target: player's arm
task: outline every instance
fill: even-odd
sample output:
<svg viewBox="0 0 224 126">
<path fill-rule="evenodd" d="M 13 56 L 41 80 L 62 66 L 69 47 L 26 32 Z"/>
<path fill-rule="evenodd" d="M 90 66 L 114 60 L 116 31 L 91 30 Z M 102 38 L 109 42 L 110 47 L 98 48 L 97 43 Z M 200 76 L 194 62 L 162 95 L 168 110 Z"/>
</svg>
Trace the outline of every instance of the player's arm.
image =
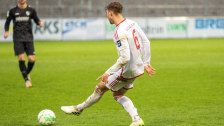
<svg viewBox="0 0 224 126">
<path fill-rule="evenodd" d="M 8 36 L 10 23 L 13 17 L 12 18 L 12 14 L 11 10 L 7 12 L 6 20 L 4 28 L 5 28 L 5 32 L 4 36 L 5 40 Z"/>
<path fill-rule="evenodd" d="M 109 68 L 104 74 L 97 79 L 98 81 L 98 79 L 102 79 L 103 82 L 108 83 L 108 80 L 107 80 L 110 74 L 117 71 L 123 67 L 123 66 L 127 64 L 130 59 L 130 52 L 129 45 L 127 39 L 127 37 L 125 36 L 120 36 L 119 39 L 121 41 L 118 41 L 118 48 L 117 48 L 119 53 L 119 57 L 114 65 Z"/>
<path fill-rule="evenodd" d="M 151 75 L 155 74 L 155 69 L 151 67 L 153 66 L 150 65 L 151 56 L 150 43 L 150 42 L 145 34 L 139 26 L 138 25 L 138 29 L 142 40 L 143 50 L 143 58 L 144 68 L 149 76 L 150 78 L 151 76 Z"/>
<path fill-rule="evenodd" d="M 36 10 L 34 8 L 33 11 L 31 18 L 32 17 L 35 23 L 41 27 L 44 27 L 44 23 L 42 23 L 37 15 Z"/>
</svg>

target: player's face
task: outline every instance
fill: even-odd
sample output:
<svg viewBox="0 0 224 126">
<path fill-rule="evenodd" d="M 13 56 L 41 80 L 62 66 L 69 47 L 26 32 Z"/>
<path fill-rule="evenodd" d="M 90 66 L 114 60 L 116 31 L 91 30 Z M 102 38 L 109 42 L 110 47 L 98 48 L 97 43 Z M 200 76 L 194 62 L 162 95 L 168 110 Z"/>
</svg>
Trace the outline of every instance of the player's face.
<svg viewBox="0 0 224 126">
<path fill-rule="evenodd" d="M 22 5 L 26 3 L 27 0 L 18 0 L 18 3 Z"/>
<path fill-rule="evenodd" d="M 108 20 L 109 20 L 110 24 L 114 24 L 114 23 L 113 17 L 114 18 L 113 14 L 114 16 L 113 11 L 108 10 L 106 11 Z"/>
</svg>

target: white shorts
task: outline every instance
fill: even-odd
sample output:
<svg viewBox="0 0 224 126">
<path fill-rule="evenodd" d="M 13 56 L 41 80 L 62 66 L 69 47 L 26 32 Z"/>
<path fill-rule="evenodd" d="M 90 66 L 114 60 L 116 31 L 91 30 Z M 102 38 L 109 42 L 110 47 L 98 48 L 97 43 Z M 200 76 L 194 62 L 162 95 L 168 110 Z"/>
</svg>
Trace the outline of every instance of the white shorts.
<svg viewBox="0 0 224 126">
<path fill-rule="evenodd" d="M 113 91 L 117 91 L 122 88 L 129 89 L 133 88 L 133 84 L 135 80 L 135 78 L 133 79 L 127 80 L 121 79 L 120 74 L 121 74 L 121 70 L 118 70 L 120 71 L 111 74 L 108 78 L 108 83 L 106 85 L 107 88 Z"/>
</svg>

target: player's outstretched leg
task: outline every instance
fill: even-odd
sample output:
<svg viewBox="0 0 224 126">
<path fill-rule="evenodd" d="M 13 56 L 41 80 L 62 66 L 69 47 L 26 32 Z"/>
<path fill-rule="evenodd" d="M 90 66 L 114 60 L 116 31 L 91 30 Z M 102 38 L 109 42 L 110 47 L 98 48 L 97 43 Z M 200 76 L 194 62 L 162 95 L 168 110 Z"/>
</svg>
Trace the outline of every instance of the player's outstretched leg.
<svg viewBox="0 0 224 126">
<path fill-rule="evenodd" d="M 89 107 L 95 103 L 100 100 L 104 93 L 105 92 L 108 90 L 104 85 L 103 87 L 101 82 L 99 85 L 97 85 L 92 95 L 87 98 L 87 100 L 86 100 L 82 103 L 76 106 L 63 106 L 62 105 L 61 110 L 68 114 L 80 115 L 81 113 L 85 108 Z"/>
<path fill-rule="evenodd" d="M 125 89 L 120 89 L 119 91 L 115 92 L 113 92 L 114 99 L 123 106 L 124 109 L 128 112 L 132 119 L 132 122 L 130 126 L 144 126 L 144 122 L 143 121 L 139 116 L 137 112 L 137 110 L 130 99 L 127 97 L 123 95 L 125 94 L 127 90 Z"/>
</svg>

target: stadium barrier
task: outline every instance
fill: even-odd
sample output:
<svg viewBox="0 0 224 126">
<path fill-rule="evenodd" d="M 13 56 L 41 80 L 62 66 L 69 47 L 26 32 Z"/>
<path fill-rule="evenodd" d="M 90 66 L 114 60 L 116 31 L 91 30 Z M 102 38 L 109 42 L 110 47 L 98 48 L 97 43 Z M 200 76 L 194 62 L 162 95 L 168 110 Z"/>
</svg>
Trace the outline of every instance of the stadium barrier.
<svg viewBox="0 0 224 126">
<path fill-rule="evenodd" d="M 175 18 L 129 18 L 137 22 L 149 38 L 156 39 L 179 38 L 224 38 L 224 18 L 194 18 L 179 17 Z M 97 18 L 95 19 L 43 19 L 45 26 L 44 28 L 40 28 L 33 23 L 33 31 L 35 40 L 94 40 L 99 40 L 112 39 L 114 30 L 116 26 L 110 24 L 106 18 Z M 12 36 L 13 28 L 12 21 L 11 23 L 9 32 L 10 32 L 9 38 L 6 40 L 3 38 L 4 30 L 4 26 L 5 20 L 0 19 L 0 41 L 8 41 L 12 41 Z"/>
</svg>

